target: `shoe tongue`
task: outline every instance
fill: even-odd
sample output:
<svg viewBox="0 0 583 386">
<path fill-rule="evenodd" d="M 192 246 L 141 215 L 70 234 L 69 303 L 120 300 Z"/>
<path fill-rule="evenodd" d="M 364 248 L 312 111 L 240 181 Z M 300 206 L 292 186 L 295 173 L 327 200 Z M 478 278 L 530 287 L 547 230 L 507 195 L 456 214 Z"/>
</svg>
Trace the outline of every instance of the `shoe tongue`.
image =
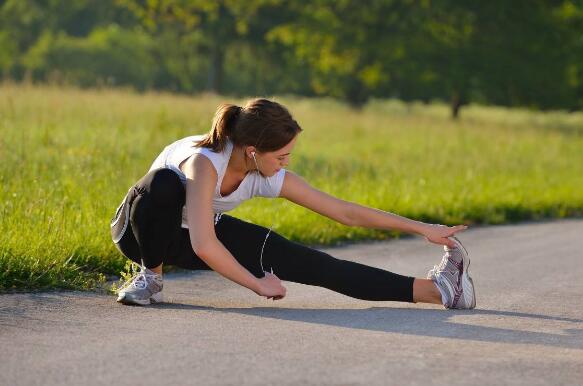
<svg viewBox="0 0 583 386">
<path fill-rule="evenodd" d="M 145 277 L 140 275 L 141 276 L 136 277 L 136 278 L 133 283 L 134 287 L 139 288 L 145 288 L 147 284 L 146 281 Z"/>
<path fill-rule="evenodd" d="M 447 251 L 452 251 L 456 249 L 457 249 L 457 247 L 453 247 L 453 248 L 446 245 L 444 245 L 444 250 Z"/>
</svg>

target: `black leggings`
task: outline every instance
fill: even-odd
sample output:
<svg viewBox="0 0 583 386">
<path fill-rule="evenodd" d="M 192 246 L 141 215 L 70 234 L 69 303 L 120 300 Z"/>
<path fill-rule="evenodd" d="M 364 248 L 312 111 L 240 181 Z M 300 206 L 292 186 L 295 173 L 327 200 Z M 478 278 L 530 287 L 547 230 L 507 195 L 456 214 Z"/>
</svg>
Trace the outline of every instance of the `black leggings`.
<svg viewBox="0 0 583 386">
<path fill-rule="evenodd" d="M 157 267 L 162 263 L 192 270 L 202 269 L 209 270 L 208 265 L 195 254 L 192 248 L 188 229 L 181 228 L 182 208 L 185 202 L 185 188 L 177 174 L 169 169 L 157 169 L 148 173 L 130 189 L 111 222 L 112 239 L 123 255 L 140 264 L 142 258 L 147 268 Z M 365 300 L 413 302 L 413 277 L 403 276 L 377 268 L 350 261 L 335 258 L 323 252 L 286 239 L 275 232 L 271 232 L 264 247 L 262 265 L 267 272 L 271 270 L 282 280 L 323 287 L 356 298 Z M 218 238 L 240 264 L 258 278 L 264 276 L 260 262 L 260 252 L 269 229 L 223 214 L 215 225 L 215 231 Z"/>
</svg>

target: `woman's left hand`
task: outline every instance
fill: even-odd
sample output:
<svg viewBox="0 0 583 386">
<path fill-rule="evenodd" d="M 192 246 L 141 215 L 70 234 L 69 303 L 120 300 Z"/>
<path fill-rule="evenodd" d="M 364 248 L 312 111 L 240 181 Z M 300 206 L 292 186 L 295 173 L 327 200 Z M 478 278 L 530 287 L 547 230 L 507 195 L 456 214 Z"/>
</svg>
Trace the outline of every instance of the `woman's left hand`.
<svg viewBox="0 0 583 386">
<path fill-rule="evenodd" d="M 450 236 L 454 236 L 455 234 L 468 228 L 466 225 L 447 226 L 438 224 L 427 224 L 427 227 L 424 229 L 423 234 L 427 240 L 433 243 L 442 245 L 446 245 L 454 249 L 455 245 L 449 238 Z"/>
</svg>

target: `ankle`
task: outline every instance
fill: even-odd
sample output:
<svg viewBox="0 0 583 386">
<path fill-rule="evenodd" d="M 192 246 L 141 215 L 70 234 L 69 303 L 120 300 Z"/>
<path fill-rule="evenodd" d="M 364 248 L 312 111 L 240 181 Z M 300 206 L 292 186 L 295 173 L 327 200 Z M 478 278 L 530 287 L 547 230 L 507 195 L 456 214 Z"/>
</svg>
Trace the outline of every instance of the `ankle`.
<svg viewBox="0 0 583 386">
<path fill-rule="evenodd" d="M 419 302 L 424 303 L 439 304 L 443 304 L 442 299 L 442 295 L 437 286 L 431 279 L 427 279 L 415 278 L 413 285 L 413 300 L 415 303 Z"/>
<path fill-rule="evenodd" d="M 157 272 L 151 269 L 147 268 L 146 269 L 146 274 L 151 275 L 155 278 L 157 279 L 162 280 L 163 276 L 162 274 Z"/>
<path fill-rule="evenodd" d="M 163 264 L 160 264 L 159 266 L 151 268 L 149 270 L 156 274 L 157 274 L 161 277 L 162 277 L 163 271 Z"/>
</svg>

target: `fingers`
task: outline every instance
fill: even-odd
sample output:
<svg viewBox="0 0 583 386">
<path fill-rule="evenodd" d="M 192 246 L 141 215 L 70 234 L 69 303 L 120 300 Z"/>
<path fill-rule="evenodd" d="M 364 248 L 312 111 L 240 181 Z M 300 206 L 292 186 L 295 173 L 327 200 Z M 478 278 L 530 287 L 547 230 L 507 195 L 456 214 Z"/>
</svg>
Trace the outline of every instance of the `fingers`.
<svg viewBox="0 0 583 386">
<path fill-rule="evenodd" d="M 257 294 L 268 299 L 277 300 L 281 299 L 285 297 L 287 291 L 285 287 L 281 283 L 280 279 L 271 274 L 266 272 L 264 277 L 259 280 L 264 280 L 263 285 L 261 289 Z"/>
<path fill-rule="evenodd" d="M 450 231 L 447 237 L 452 236 L 459 232 L 466 230 L 468 227 L 465 225 L 459 225 L 451 227 L 450 226 L 449 231 Z"/>
<path fill-rule="evenodd" d="M 443 245 L 447 246 L 451 248 L 455 248 L 456 246 L 456 245 L 453 240 L 446 236 L 447 237 L 442 237 L 438 239 L 433 240 L 429 240 L 432 242 L 436 244 Z"/>
<path fill-rule="evenodd" d="M 453 236 L 457 233 L 468 229 L 468 225 L 458 225 L 449 227 L 445 225 L 435 224 L 439 228 L 434 228 L 434 232 L 430 232 L 425 235 L 426 240 L 433 243 L 447 246 L 451 248 L 457 247 L 453 240 L 450 240 L 449 237 Z"/>
<path fill-rule="evenodd" d="M 279 278 L 279 277 L 272 273 L 265 271 L 265 277 L 267 277 L 271 280 L 274 280 L 278 282 L 282 282 L 281 281 Z"/>
<path fill-rule="evenodd" d="M 452 229 L 456 232 L 458 232 L 466 230 L 468 228 L 467 225 L 455 225 L 457 226 L 453 226 Z"/>
</svg>

